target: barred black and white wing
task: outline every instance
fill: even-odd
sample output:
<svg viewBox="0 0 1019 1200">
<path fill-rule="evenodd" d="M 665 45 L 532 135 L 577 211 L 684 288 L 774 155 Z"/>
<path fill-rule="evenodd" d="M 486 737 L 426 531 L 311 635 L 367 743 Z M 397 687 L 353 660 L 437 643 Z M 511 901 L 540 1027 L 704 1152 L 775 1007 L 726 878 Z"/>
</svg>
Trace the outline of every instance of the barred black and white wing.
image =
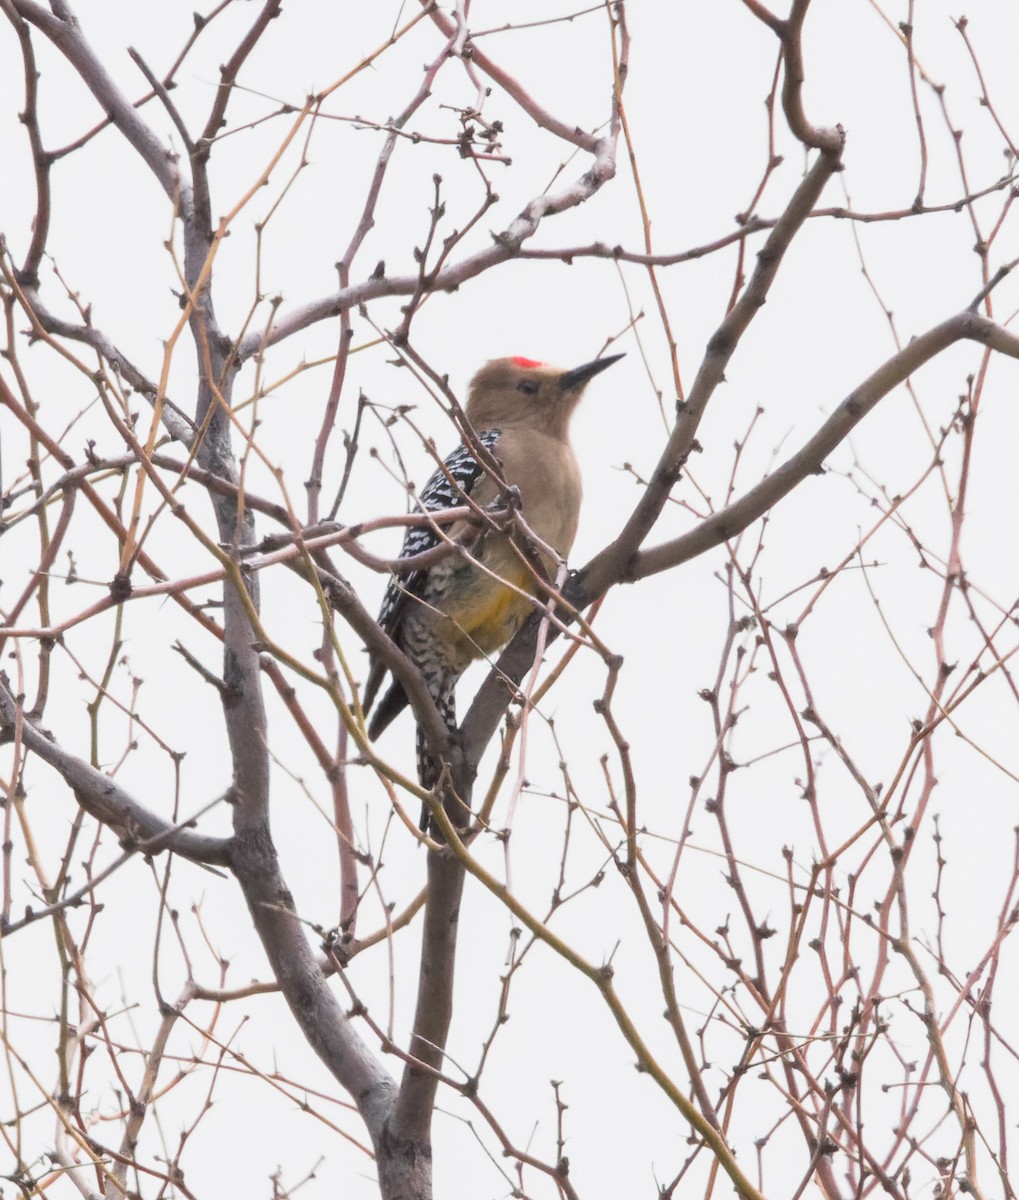
<svg viewBox="0 0 1019 1200">
<path fill-rule="evenodd" d="M 484 469 L 467 445 L 461 444 L 432 475 L 419 497 L 420 508 L 427 512 L 438 512 L 462 505 L 484 473 Z M 413 598 L 421 595 L 427 578 L 427 568 L 392 577 L 385 594 L 378 619 L 379 624 L 393 640 L 399 642 L 399 630 L 407 605 L 415 602 Z M 440 535 L 433 529 L 425 525 L 408 529 L 399 558 L 404 559 L 429 551 L 440 544 Z M 390 689 L 372 723 L 373 738 L 407 702 L 401 689 L 395 687 Z M 385 666 L 378 660 L 373 658 L 364 692 L 363 707 L 366 712 L 370 709 L 385 673 Z M 478 433 L 478 440 L 487 451 L 494 453 L 501 431 L 497 429 L 489 429 Z"/>
</svg>

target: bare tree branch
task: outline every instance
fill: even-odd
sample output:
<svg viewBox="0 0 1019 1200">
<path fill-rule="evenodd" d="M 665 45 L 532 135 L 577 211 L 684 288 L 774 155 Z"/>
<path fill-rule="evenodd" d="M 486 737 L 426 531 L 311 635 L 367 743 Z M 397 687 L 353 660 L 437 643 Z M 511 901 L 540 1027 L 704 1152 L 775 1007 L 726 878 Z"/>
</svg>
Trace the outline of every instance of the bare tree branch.
<svg viewBox="0 0 1019 1200">
<path fill-rule="evenodd" d="M 84 36 L 77 18 L 67 3 L 54 4 L 52 13 L 33 0 L 10 0 L 11 5 L 23 19 L 40 29 L 65 57 L 105 111 L 146 164 L 159 183 L 167 197 L 187 213 L 190 207 L 190 191 L 181 179 L 173 153 L 163 144 L 120 91 Z"/>
<path fill-rule="evenodd" d="M 192 861 L 225 866 L 230 864 L 230 839 L 203 836 L 186 829 L 177 829 L 175 825 L 158 817 L 134 799 L 112 779 L 66 751 L 56 741 L 40 730 L 24 712 L 18 698 L 13 694 L 6 676 L 0 673 L 0 720 L 7 740 L 20 740 L 27 749 L 56 769 L 68 784 L 84 808 L 116 831 L 123 845 L 132 846 L 144 841 L 147 853 L 168 849 Z"/>
<path fill-rule="evenodd" d="M 630 582 L 672 568 L 740 534 L 810 476 L 822 473 L 824 460 L 846 439 L 851 431 L 889 393 L 923 365 L 960 340 L 973 340 L 1011 358 L 1019 358 L 1019 337 L 968 309 L 914 339 L 898 354 L 892 357 L 851 393 L 799 451 L 737 501 L 700 522 L 695 529 L 668 542 L 636 553 L 630 573 L 619 581 Z"/>
</svg>

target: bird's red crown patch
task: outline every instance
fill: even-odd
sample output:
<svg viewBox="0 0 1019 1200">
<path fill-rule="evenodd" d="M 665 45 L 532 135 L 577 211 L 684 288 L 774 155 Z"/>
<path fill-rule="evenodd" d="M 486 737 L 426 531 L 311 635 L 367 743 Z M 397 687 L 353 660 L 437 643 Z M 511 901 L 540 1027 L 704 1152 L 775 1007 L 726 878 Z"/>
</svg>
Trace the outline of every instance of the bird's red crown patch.
<svg viewBox="0 0 1019 1200">
<path fill-rule="evenodd" d="M 515 364 L 526 369 L 543 366 L 542 362 L 521 356 L 515 356 L 510 359 Z"/>
</svg>

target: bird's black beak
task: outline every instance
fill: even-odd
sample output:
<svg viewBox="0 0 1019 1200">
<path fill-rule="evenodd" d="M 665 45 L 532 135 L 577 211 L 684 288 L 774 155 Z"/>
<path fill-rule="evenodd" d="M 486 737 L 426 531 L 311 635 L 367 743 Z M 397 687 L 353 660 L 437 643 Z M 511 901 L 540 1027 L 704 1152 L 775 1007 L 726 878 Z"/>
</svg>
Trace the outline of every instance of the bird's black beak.
<svg viewBox="0 0 1019 1200">
<path fill-rule="evenodd" d="M 586 383 L 596 375 L 625 356 L 624 353 L 594 360 L 564 373 L 559 380 L 559 388 L 563 391 L 570 391 Z"/>
</svg>

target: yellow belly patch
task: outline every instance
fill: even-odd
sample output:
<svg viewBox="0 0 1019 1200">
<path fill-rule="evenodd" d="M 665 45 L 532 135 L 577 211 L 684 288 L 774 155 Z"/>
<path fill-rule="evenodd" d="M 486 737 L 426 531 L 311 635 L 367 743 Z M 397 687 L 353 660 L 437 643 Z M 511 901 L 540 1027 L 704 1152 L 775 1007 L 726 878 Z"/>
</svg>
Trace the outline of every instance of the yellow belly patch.
<svg viewBox="0 0 1019 1200">
<path fill-rule="evenodd" d="M 473 657 L 479 652 L 487 654 L 499 649 L 513 634 L 532 609 L 528 600 L 511 589 L 482 574 L 478 574 L 474 585 L 460 595 L 454 611 L 447 608 L 447 614 L 461 633 L 466 635 L 476 647 Z M 530 579 L 521 571 L 512 582 L 523 590 Z"/>
</svg>

